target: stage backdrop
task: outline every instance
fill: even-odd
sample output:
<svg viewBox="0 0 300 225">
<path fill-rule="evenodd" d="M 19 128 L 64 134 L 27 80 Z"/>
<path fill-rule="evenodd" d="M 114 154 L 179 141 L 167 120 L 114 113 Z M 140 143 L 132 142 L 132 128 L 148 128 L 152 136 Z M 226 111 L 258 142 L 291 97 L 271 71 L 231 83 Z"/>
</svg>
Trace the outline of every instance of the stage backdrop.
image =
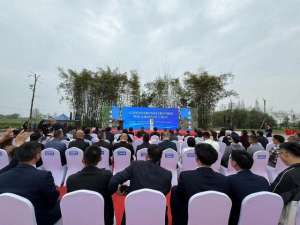
<svg viewBox="0 0 300 225">
<path fill-rule="evenodd" d="M 122 113 L 123 127 L 126 128 L 132 127 L 134 129 L 139 129 L 143 126 L 146 130 L 150 128 L 150 119 L 153 123 L 153 126 L 158 128 L 159 129 L 174 129 L 178 128 L 179 118 L 179 109 L 177 108 L 162 108 L 142 107 L 125 107 L 122 109 Z"/>
</svg>

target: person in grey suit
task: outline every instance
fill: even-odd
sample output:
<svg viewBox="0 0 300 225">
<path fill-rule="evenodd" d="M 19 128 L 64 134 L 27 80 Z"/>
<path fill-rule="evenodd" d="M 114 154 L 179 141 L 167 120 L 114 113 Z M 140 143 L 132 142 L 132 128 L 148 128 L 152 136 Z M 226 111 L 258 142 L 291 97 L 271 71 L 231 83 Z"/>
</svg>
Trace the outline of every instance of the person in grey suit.
<svg viewBox="0 0 300 225">
<path fill-rule="evenodd" d="M 247 152 L 252 156 L 253 156 L 255 152 L 265 150 L 263 146 L 258 142 L 257 136 L 253 135 L 250 135 L 249 142 L 250 142 L 250 146 L 248 147 Z"/>
<path fill-rule="evenodd" d="M 64 137 L 63 131 L 60 129 L 54 131 L 54 139 L 50 141 L 45 144 L 45 148 L 52 148 L 56 149 L 60 152 L 61 158 L 61 164 L 64 165 L 66 164 L 66 161 L 65 152 L 67 148 L 66 144 L 62 142 L 62 141 Z"/>
</svg>

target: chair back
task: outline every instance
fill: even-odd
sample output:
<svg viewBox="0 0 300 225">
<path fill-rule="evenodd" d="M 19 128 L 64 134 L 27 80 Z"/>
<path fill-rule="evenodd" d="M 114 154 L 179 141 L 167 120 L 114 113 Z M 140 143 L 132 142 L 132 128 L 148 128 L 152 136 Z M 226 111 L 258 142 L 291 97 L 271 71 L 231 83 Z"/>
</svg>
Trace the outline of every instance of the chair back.
<svg viewBox="0 0 300 225">
<path fill-rule="evenodd" d="M 63 166 L 61 164 L 61 159 L 60 152 L 57 150 L 53 148 L 47 148 L 41 151 L 41 156 L 43 163 L 43 169 L 44 169 L 51 172 L 56 186 L 61 186 L 62 182 L 63 184 L 65 174 L 65 170 Z"/>
<path fill-rule="evenodd" d="M 194 170 L 198 167 L 196 160 L 195 148 L 187 148 L 187 149 L 183 149 L 182 156 L 182 164 L 181 171 Z"/>
<path fill-rule="evenodd" d="M 296 215 L 296 224 L 294 225 L 300 225 L 300 202 L 298 202 L 298 209 Z"/>
<path fill-rule="evenodd" d="M 280 195 L 268 192 L 259 192 L 252 194 L 248 195 L 242 202 L 240 216 L 238 225 L 247 225 L 251 224 L 268 225 L 277 225 L 279 221 L 283 207 L 283 201 Z"/>
<path fill-rule="evenodd" d="M 173 171 L 177 169 L 178 157 L 178 155 L 176 151 L 170 148 L 166 149 L 162 152 L 161 164 L 160 162 L 161 167 L 162 167 L 168 170 Z"/>
<path fill-rule="evenodd" d="M 122 147 L 121 147 L 113 151 L 114 167 L 113 174 L 114 174 L 123 170 L 130 165 L 131 155 L 131 153 L 129 149 Z"/>
<path fill-rule="evenodd" d="M 77 171 L 81 170 L 84 166 L 82 161 L 83 159 L 83 154 L 84 154 L 82 150 L 76 147 L 72 147 L 68 149 L 67 149 L 65 153 L 66 156 L 66 160 L 68 169 L 71 169 Z"/>
<path fill-rule="evenodd" d="M 194 195 L 190 198 L 188 208 L 188 225 L 227 225 L 228 223 L 232 203 L 230 199 L 226 194 L 214 191 L 205 191 L 207 192 L 202 192 Z"/>
<path fill-rule="evenodd" d="M 47 148 L 41 151 L 41 159 L 42 157 L 43 165 L 44 169 L 52 172 L 53 171 L 57 171 L 61 169 L 62 167 L 61 162 L 61 158 L 60 153 L 57 149 L 51 148 Z"/>
<path fill-rule="evenodd" d="M 264 177 L 268 180 L 267 170 L 267 166 L 269 158 L 269 152 L 265 150 L 261 150 L 263 151 L 258 151 L 254 153 L 253 158 L 254 162 L 252 167 L 251 170 L 252 172 L 256 174 Z"/>
<path fill-rule="evenodd" d="M 146 159 L 146 157 L 148 153 L 148 149 L 146 148 L 142 148 L 144 149 L 139 149 L 136 154 L 137 158 L 137 160 L 140 160 L 145 161 Z"/>
<path fill-rule="evenodd" d="M 0 149 L 0 169 L 4 168 L 5 167 L 9 164 L 9 158 L 7 153 L 8 152 L 3 149 Z"/>
<path fill-rule="evenodd" d="M 62 216 L 63 225 L 105 225 L 104 220 L 104 200 L 101 194 L 93 191 L 83 190 L 78 191 L 70 192 L 63 197 L 60 203 Z"/>
<path fill-rule="evenodd" d="M 99 168 L 103 168 L 107 170 L 110 170 L 109 161 L 109 156 L 110 158 L 109 154 L 110 154 L 108 149 L 103 147 L 100 147 L 101 151 L 101 160 L 98 164 L 97 167 Z"/>
<path fill-rule="evenodd" d="M 36 221 L 34 208 L 31 202 L 28 200 L 20 196 L 10 193 L 5 193 L 0 195 L 0 224 L 5 225 L 37 225 Z"/>
<path fill-rule="evenodd" d="M 165 225 L 166 201 L 165 196 L 161 192 L 149 189 L 140 189 L 142 190 L 135 191 L 128 194 L 125 200 L 125 204 L 126 224 L 131 225 Z"/>
</svg>

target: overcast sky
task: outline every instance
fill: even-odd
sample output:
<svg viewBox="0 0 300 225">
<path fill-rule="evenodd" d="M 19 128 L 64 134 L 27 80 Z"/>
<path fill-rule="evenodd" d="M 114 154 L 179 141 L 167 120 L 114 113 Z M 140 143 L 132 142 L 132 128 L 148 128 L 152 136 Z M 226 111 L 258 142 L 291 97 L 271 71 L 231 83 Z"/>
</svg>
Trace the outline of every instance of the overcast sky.
<svg viewBox="0 0 300 225">
<path fill-rule="evenodd" d="M 37 90 L 36 106 L 43 113 L 60 113 L 69 111 L 67 103 L 59 103 L 59 96 L 56 88 L 59 81 L 57 67 L 77 69 L 85 68 L 94 69 L 107 66 L 119 67 L 121 71 L 138 70 L 144 83 L 160 74 L 167 73 L 180 77 L 185 71 L 197 71 L 200 67 L 216 74 L 230 72 L 236 75 L 230 87 L 236 90 L 247 105 L 253 105 L 256 98 L 262 102 L 262 96 L 267 100 L 269 110 L 294 110 L 300 113 L 300 0 L 294 0 L 190 0 L 113 0 L 107 1 L 93 0 L 0 0 L 0 113 L 11 113 L 16 112 L 24 115 L 28 114 L 31 95 L 28 86 L 31 81 L 29 74 L 35 72 L 42 75 Z"/>
</svg>

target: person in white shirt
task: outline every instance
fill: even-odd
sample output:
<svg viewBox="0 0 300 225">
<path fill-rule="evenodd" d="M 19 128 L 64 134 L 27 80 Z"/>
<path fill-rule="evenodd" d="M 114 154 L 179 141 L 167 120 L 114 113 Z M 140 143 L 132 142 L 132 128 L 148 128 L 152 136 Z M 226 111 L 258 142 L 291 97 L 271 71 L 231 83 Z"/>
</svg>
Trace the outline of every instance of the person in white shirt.
<svg viewBox="0 0 300 225">
<path fill-rule="evenodd" d="M 220 152 L 220 147 L 219 143 L 215 141 L 212 139 L 211 140 L 211 136 L 210 133 L 206 131 L 207 132 L 203 132 L 202 136 L 203 134 L 204 143 L 206 143 L 212 145 L 216 151 Z"/>
</svg>

